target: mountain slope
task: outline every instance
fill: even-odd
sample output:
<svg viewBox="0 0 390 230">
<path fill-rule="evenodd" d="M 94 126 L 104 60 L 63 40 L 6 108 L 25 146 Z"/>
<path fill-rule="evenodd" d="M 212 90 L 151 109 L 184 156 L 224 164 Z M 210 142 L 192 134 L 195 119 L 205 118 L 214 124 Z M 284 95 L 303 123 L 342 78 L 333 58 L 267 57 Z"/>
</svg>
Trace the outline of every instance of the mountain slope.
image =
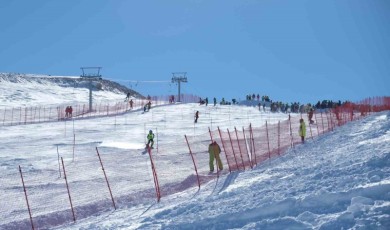
<svg viewBox="0 0 390 230">
<path fill-rule="evenodd" d="M 25 74 L 0 73 L 0 106 L 16 107 L 21 106 L 51 105 L 66 104 L 87 103 L 89 99 L 89 94 L 90 82 L 87 80 L 80 77 L 64 76 L 54 76 Z M 92 82 L 93 97 L 96 102 L 112 100 L 123 100 L 128 92 L 130 92 L 131 96 L 137 98 L 143 97 L 142 95 L 124 86 L 112 81 L 102 79 L 97 82 Z"/>
</svg>

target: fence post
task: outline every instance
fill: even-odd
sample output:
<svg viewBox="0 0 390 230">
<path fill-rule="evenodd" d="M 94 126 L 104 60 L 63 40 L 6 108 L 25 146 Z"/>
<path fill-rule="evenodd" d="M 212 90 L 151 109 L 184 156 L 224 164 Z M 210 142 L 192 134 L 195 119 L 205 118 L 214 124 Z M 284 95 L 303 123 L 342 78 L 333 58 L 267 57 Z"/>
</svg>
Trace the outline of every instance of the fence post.
<svg viewBox="0 0 390 230">
<path fill-rule="evenodd" d="M 200 181 L 198 173 L 196 164 L 194 159 L 193 154 L 190 147 L 188 140 L 186 135 L 184 135 L 187 143 L 187 145 L 189 149 L 190 154 L 193 161 L 196 174 L 198 183 L 198 187 L 200 190 Z"/>
<path fill-rule="evenodd" d="M 101 158 L 97 147 L 96 146 L 96 151 L 101 165 L 103 173 L 104 173 L 105 178 L 109 191 L 112 201 L 114 208 L 116 211 L 116 207 L 114 199 L 112 193 L 107 177 L 105 172 Z"/>
<path fill-rule="evenodd" d="M 238 135 L 238 133 L 236 127 L 234 127 L 236 135 L 236 137 L 240 153 L 240 154 L 242 161 L 242 163 L 245 171 L 245 163 L 244 162 L 242 153 L 239 140 Z"/>
<path fill-rule="evenodd" d="M 249 161 L 251 169 L 253 169 L 252 156 L 249 156 L 249 151 L 248 149 L 247 140 L 244 127 L 242 127 L 243 131 L 245 145 L 247 150 L 248 159 L 250 159 L 250 161 Z"/>
<path fill-rule="evenodd" d="M 325 114 L 327 121 L 328 128 L 328 132 L 331 130 L 329 126 L 330 124 L 330 122 L 328 117 L 328 113 L 326 110 Z"/>
<path fill-rule="evenodd" d="M 148 151 L 151 163 L 152 171 L 154 179 L 156 194 L 157 198 L 157 202 L 159 202 L 161 197 L 159 185 L 157 175 L 154 164 L 152 156 L 151 149 L 152 148 L 148 147 Z"/>
<path fill-rule="evenodd" d="M 157 153 L 159 152 L 158 148 L 159 150 L 159 144 L 158 143 L 159 139 L 158 134 L 158 127 L 156 127 L 156 145 Z"/>
<path fill-rule="evenodd" d="M 72 202 L 69 188 L 67 179 L 66 172 L 63 159 L 61 156 L 61 160 L 63 168 L 64 178 L 65 180 L 68 193 L 68 195 L 70 203 L 72 213 L 73 217 L 73 220 L 75 223 L 76 219 L 74 211 Z"/>
<path fill-rule="evenodd" d="M 222 144 L 225 154 L 229 169 L 229 173 L 231 173 L 231 169 L 228 157 L 227 155 L 225 146 L 223 140 L 220 129 L 219 128 L 218 126 L 218 130 L 221 140 Z M 218 170 L 218 167 L 217 168 Z"/>
<path fill-rule="evenodd" d="M 74 134 L 73 137 L 74 135 L 73 144 L 73 163 L 74 161 L 74 157 L 75 153 L 74 155 L 75 151 L 75 132 Z"/>
<path fill-rule="evenodd" d="M 33 230 L 34 230 L 34 226 L 30 207 L 28 200 L 27 192 L 26 190 L 24 181 L 22 172 L 21 167 L 19 164 L 19 171 L 20 173 L 23 186 L 25 197 L 28 209 L 31 225 Z"/>
<path fill-rule="evenodd" d="M 233 154 L 235 161 L 237 169 L 238 170 L 239 170 L 239 166 L 236 156 L 233 146 L 233 145 L 232 141 L 231 136 L 228 128 L 227 131 L 231 145 Z"/>
<path fill-rule="evenodd" d="M 211 140 L 212 144 L 214 142 L 213 139 L 211 132 L 210 127 L 208 127 Z"/>
<path fill-rule="evenodd" d="M 332 110 L 331 109 L 329 113 L 329 114 L 331 125 L 331 130 L 334 131 L 333 115 Z"/>
<path fill-rule="evenodd" d="M 291 143 L 291 147 L 294 148 L 294 142 L 292 133 L 291 118 L 290 113 L 289 115 L 289 123 L 290 135 Z"/>
<path fill-rule="evenodd" d="M 319 136 L 319 132 L 318 121 L 316 117 L 316 113 L 315 111 L 314 115 L 316 122 L 317 132 L 317 136 Z"/>
<path fill-rule="evenodd" d="M 268 133 L 268 129 L 267 120 L 266 122 L 266 126 L 267 140 L 268 150 L 269 156 L 269 160 L 271 155 L 270 152 L 269 137 Z"/>
<path fill-rule="evenodd" d="M 255 161 L 256 166 L 257 164 L 256 153 L 255 148 L 254 137 L 252 127 L 250 123 L 250 139 L 253 152 Z"/>
<path fill-rule="evenodd" d="M 59 178 L 61 178 L 61 171 L 60 162 L 60 158 L 58 148 L 58 144 L 57 147 L 57 152 L 58 158 L 59 172 Z"/>
<path fill-rule="evenodd" d="M 321 110 L 321 114 L 322 128 L 322 134 L 324 134 L 324 125 L 322 112 Z"/>
</svg>

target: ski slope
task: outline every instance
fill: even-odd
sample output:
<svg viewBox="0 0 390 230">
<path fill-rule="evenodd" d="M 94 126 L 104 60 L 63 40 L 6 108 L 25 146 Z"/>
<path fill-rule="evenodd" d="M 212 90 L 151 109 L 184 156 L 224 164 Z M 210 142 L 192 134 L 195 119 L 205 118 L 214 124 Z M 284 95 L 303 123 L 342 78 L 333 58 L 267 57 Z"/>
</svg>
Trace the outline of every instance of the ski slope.
<svg viewBox="0 0 390 230">
<path fill-rule="evenodd" d="M 181 160 L 189 156 L 183 135 L 201 135 L 218 127 L 222 129 L 252 125 L 258 127 L 264 125 L 265 121 L 272 123 L 287 119 L 287 114 L 260 112 L 254 107 L 240 106 L 200 106 L 196 104 L 177 104 L 152 108 L 151 112 L 132 111 L 120 116 L 14 126 L 1 126 L 0 141 L 0 229 L 27 229 L 31 227 L 18 168 L 20 164 L 24 174 L 34 223 L 38 229 L 388 229 L 390 222 L 390 112 L 383 112 L 348 124 L 296 147 L 280 157 L 269 160 L 251 170 L 226 173 L 219 178 L 211 180 L 200 187 L 183 184 L 188 175 L 193 175 L 193 168 Z M 164 179 L 175 184 L 181 184 L 185 189 L 161 198 L 160 203 L 156 201 L 149 157 L 143 150 L 146 134 L 151 129 L 159 136 L 154 151 L 156 160 L 164 158 Z M 101 168 L 96 156 L 96 148 L 99 149 L 117 204 L 117 211 L 112 208 L 101 172 Z M 64 158 L 77 221 L 73 223 L 63 176 L 61 172 L 58 155 Z M 23 87 L 29 96 L 40 92 L 44 98 L 45 87 Z M 200 113 L 198 124 L 193 123 L 195 111 Z M 62 95 L 67 95 L 60 86 L 56 91 Z M 16 104 L 26 100 L 14 98 L 12 103 Z"/>
</svg>

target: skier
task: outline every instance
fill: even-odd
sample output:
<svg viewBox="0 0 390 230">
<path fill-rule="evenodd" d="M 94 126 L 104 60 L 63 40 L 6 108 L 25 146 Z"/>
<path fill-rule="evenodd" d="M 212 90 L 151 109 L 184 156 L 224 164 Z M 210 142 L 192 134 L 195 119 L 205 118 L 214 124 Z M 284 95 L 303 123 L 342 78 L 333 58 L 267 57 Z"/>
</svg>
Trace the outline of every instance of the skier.
<svg viewBox="0 0 390 230">
<path fill-rule="evenodd" d="M 150 100 L 147 104 L 147 106 L 148 112 L 151 108 L 151 102 Z"/>
<path fill-rule="evenodd" d="M 129 102 L 130 106 L 130 109 L 133 109 L 133 102 L 132 98 Z"/>
<path fill-rule="evenodd" d="M 312 120 L 314 111 L 313 112 L 313 108 L 310 108 L 308 115 L 309 122 L 310 124 L 314 124 L 314 121 Z"/>
<path fill-rule="evenodd" d="M 155 136 L 153 132 L 151 131 L 153 130 L 149 130 L 149 134 L 147 136 L 148 141 L 146 145 L 146 149 L 147 148 L 149 147 L 149 143 L 150 145 L 151 143 L 150 148 L 153 148 L 154 140 L 154 136 Z"/>
<path fill-rule="evenodd" d="M 214 101 L 214 106 L 216 106 L 217 102 L 217 100 L 214 96 L 213 103 Z"/>
<path fill-rule="evenodd" d="M 301 117 L 300 121 L 299 132 L 300 137 L 301 135 L 301 139 L 302 143 L 304 143 L 304 139 L 306 135 L 306 126 L 304 121 Z"/>
<path fill-rule="evenodd" d="M 125 102 L 126 100 L 127 102 L 130 98 L 130 92 L 128 92 L 126 96 Z"/>
<path fill-rule="evenodd" d="M 206 96 L 205 103 L 206 107 L 208 104 L 208 98 Z"/>
<path fill-rule="evenodd" d="M 199 111 L 196 111 L 195 116 L 195 122 L 196 124 L 199 117 Z"/>
<path fill-rule="evenodd" d="M 214 158 L 216 159 L 218 166 L 219 170 L 223 170 L 223 165 L 219 155 L 221 152 L 220 146 L 218 145 L 216 141 L 215 141 L 210 144 L 208 149 L 209 155 L 209 162 L 210 172 L 213 172 L 214 170 Z"/>
</svg>

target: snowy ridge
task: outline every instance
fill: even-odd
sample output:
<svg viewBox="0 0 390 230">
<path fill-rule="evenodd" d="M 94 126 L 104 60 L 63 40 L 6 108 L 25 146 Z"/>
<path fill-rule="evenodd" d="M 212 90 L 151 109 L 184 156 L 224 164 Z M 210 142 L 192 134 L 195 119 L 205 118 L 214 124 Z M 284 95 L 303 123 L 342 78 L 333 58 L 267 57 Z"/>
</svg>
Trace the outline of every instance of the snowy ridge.
<svg viewBox="0 0 390 230">
<path fill-rule="evenodd" d="M 71 103 L 84 103 L 88 102 L 88 95 L 90 84 L 90 82 L 78 76 L 53 76 L 29 74 L 0 73 L 0 106 L 14 107 L 17 106 L 53 105 Z M 98 82 L 93 83 L 94 98 L 96 101 L 123 100 L 128 92 L 135 98 L 143 98 L 143 96 L 132 90 L 115 82 L 103 79 Z"/>
</svg>

